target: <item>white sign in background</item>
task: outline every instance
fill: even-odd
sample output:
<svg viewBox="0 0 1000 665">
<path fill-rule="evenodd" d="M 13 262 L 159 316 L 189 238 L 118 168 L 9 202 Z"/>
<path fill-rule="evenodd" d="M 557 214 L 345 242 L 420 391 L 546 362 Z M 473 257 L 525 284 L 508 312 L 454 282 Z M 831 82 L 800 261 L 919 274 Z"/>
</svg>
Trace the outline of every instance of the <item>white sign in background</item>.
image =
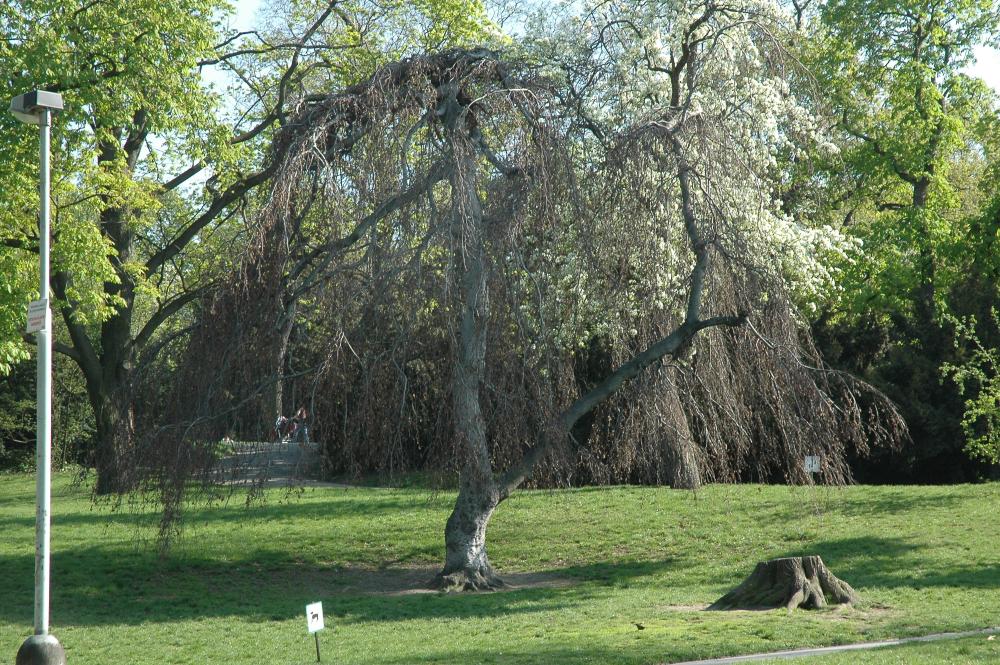
<svg viewBox="0 0 1000 665">
<path fill-rule="evenodd" d="M 28 308 L 26 333 L 36 333 L 49 328 L 49 308 L 47 299 L 30 301 Z"/>
<path fill-rule="evenodd" d="M 306 606 L 306 612 L 308 631 L 311 635 L 325 628 L 323 613 L 322 602 L 316 602 Z"/>
<path fill-rule="evenodd" d="M 811 473 L 819 473 L 821 470 L 821 456 L 805 456 L 804 465 L 806 472 Z"/>
</svg>

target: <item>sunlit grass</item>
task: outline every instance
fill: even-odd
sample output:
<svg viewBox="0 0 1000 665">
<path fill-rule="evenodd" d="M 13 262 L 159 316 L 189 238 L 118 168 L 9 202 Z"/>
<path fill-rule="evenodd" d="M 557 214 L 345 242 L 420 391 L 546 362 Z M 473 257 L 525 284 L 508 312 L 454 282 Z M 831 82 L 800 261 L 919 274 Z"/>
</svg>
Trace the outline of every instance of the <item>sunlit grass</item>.
<svg viewBox="0 0 1000 665">
<path fill-rule="evenodd" d="M 66 647 L 71 665 L 112 663 L 315 663 L 315 646 L 305 627 L 304 604 L 322 599 L 329 629 L 320 634 L 324 663 L 655 663 L 986 627 L 1000 623 L 1000 486 L 801 488 L 715 485 L 695 493 L 656 488 L 616 488 L 521 492 L 500 507 L 491 525 L 491 559 L 521 587 L 493 594 L 444 595 L 412 592 L 433 574 L 443 555 L 443 528 L 454 494 L 417 489 L 307 489 L 302 494 L 273 490 L 264 504 L 246 508 L 238 495 L 225 504 L 190 506 L 183 535 L 168 559 L 161 560 L 150 543 L 158 516 L 152 508 L 116 511 L 92 504 L 86 488 L 73 486 L 71 475 L 56 475 L 53 503 L 52 629 Z M 741 580 L 758 560 L 794 554 L 820 554 L 835 574 L 852 584 L 866 600 L 860 607 L 822 611 L 706 612 L 701 609 Z M 24 475 L 0 476 L 0 660 L 10 660 L 32 628 L 34 479 Z M 995 642 L 983 639 L 849 654 L 854 663 L 964 663 L 996 656 Z"/>
</svg>

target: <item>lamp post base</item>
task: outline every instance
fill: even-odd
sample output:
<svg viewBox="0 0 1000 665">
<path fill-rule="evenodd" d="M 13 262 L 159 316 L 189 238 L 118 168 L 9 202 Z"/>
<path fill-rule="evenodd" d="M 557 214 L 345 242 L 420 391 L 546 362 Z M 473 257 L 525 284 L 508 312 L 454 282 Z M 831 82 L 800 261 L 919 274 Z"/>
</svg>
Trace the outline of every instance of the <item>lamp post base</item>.
<svg viewBox="0 0 1000 665">
<path fill-rule="evenodd" d="M 44 635 L 34 635 L 30 637 L 21 645 L 16 657 L 15 665 L 66 665 L 66 659 L 63 647 L 54 636 L 48 634 Z"/>
</svg>

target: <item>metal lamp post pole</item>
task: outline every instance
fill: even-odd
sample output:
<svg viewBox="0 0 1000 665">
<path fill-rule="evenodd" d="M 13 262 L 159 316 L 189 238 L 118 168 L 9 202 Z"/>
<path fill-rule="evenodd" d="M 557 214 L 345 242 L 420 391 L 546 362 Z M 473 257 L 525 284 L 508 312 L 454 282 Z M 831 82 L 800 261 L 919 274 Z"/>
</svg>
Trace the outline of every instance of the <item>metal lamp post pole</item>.
<svg viewBox="0 0 1000 665">
<path fill-rule="evenodd" d="M 40 299 L 46 303 L 45 327 L 37 333 L 37 430 L 36 463 L 37 484 L 36 491 L 36 543 L 34 629 L 36 635 L 48 635 L 49 619 L 51 473 L 51 311 L 49 305 L 49 172 L 49 150 L 51 115 L 50 109 L 42 109 L 39 119 L 40 139 L 40 208 L 39 231 L 40 275 Z"/>
<path fill-rule="evenodd" d="M 40 283 L 40 301 L 44 308 L 44 322 L 36 333 L 38 358 L 37 371 L 36 512 L 35 591 L 34 598 L 34 635 L 23 643 L 16 656 L 16 665 L 66 665 L 65 654 L 57 639 L 49 633 L 50 510 L 51 504 L 51 356 L 52 345 L 51 314 L 49 304 L 49 191 L 50 177 L 49 158 L 50 130 L 53 111 L 62 110 L 62 100 L 58 94 L 42 91 L 36 91 L 16 98 L 11 102 L 11 110 L 20 120 L 39 125 L 40 137 L 40 204 L 39 227 Z"/>
</svg>

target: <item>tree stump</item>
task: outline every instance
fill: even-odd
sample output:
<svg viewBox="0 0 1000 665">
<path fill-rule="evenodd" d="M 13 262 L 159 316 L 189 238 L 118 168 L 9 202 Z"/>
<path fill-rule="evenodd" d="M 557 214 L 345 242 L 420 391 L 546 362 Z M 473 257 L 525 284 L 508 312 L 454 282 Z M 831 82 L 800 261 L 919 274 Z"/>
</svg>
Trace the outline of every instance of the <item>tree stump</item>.
<svg viewBox="0 0 1000 665">
<path fill-rule="evenodd" d="M 818 555 L 775 559 L 758 563 L 752 574 L 737 587 L 712 604 L 708 609 L 760 608 L 785 606 L 789 611 L 798 607 L 809 609 L 821 608 L 829 604 L 856 604 L 860 599 L 852 587 L 832 574 Z"/>
</svg>

